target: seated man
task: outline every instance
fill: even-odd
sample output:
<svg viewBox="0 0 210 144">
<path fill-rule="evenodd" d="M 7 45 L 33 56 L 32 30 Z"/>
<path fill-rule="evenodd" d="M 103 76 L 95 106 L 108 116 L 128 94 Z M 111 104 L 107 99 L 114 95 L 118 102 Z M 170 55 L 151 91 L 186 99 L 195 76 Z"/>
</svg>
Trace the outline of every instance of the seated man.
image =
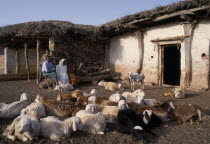
<svg viewBox="0 0 210 144">
<path fill-rule="evenodd" d="M 50 56 L 46 56 L 46 61 L 43 63 L 42 68 L 43 75 L 44 75 L 53 80 L 53 85 L 55 81 L 56 83 L 56 87 L 58 87 L 59 83 L 58 85 L 57 75 L 55 71 L 55 69 L 51 61 L 50 60 Z"/>
</svg>

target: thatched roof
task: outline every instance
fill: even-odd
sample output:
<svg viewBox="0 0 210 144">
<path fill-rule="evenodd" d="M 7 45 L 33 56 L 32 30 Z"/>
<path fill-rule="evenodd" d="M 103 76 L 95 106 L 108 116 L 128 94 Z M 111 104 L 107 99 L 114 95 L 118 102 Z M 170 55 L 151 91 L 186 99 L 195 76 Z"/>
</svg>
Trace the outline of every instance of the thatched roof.
<svg viewBox="0 0 210 144">
<path fill-rule="evenodd" d="M 70 22 L 64 21 L 56 21 L 50 20 L 52 21 L 43 21 L 31 22 L 23 23 L 12 25 L 7 26 L 3 27 L 0 28 L 0 37 L 27 37 L 46 36 L 52 36 L 58 38 L 65 38 L 71 35 L 94 35 L 97 30 L 97 28 L 96 26 L 86 25 L 74 24 Z"/>
<path fill-rule="evenodd" d="M 185 10 L 202 7 L 203 6 L 210 5 L 210 0 L 189 0 L 187 1 L 181 1 L 170 5 L 162 6 L 149 10 L 144 11 L 134 14 L 126 16 L 104 24 L 99 26 L 84 25 L 78 24 L 74 24 L 70 22 L 64 21 L 46 21 L 30 22 L 0 27 L 0 43 L 6 39 L 9 40 L 13 39 L 15 37 L 36 37 L 41 35 L 52 36 L 56 38 L 63 39 L 77 35 L 83 35 L 87 36 L 87 35 L 94 39 L 99 36 L 102 35 L 106 35 L 110 36 L 114 34 L 117 30 L 118 31 L 124 32 L 119 28 L 126 24 L 135 21 L 147 19 L 149 20 L 145 22 L 148 24 L 152 23 L 152 20 L 158 17 L 165 15 L 170 14 L 184 10 Z M 141 25 L 141 22 L 137 24 Z M 207 13 L 209 12 L 208 10 Z"/>
<path fill-rule="evenodd" d="M 151 20 L 160 16 L 166 15 L 167 14 L 171 14 L 179 11 L 191 9 L 201 7 L 206 5 L 210 5 L 210 0 L 190 0 L 186 1 L 182 1 L 168 5 L 164 6 L 160 6 L 155 8 L 151 10 L 148 10 L 133 14 L 126 16 L 123 17 L 107 23 L 100 25 L 101 28 L 102 26 L 104 30 L 107 31 L 111 31 L 115 30 L 120 26 L 130 22 L 138 20 L 149 19 Z M 151 22 L 150 20 L 149 22 Z"/>
</svg>

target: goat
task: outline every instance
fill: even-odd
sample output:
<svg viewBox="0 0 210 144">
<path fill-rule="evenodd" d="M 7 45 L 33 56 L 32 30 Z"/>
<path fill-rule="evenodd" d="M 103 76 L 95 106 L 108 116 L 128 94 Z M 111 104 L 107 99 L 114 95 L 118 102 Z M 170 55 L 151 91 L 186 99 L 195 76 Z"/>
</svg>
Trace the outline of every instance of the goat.
<svg viewBox="0 0 210 144">
<path fill-rule="evenodd" d="M 141 89 L 144 89 L 144 81 L 145 77 L 143 73 L 137 74 L 139 73 L 134 73 L 128 72 L 129 77 L 131 84 L 131 90 L 134 91 L 135 89 L 135 83 L 137 82 L 141 82 Z"/>
</svg>

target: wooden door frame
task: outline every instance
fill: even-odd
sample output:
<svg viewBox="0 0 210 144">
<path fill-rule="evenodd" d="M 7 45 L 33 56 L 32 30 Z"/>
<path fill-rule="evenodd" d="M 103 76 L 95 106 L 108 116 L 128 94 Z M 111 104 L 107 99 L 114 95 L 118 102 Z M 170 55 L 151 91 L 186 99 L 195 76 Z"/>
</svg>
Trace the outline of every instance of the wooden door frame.
<svg viewBox="0 0 210 144">
<path fill-rule="evenodd" d="M 164 48 L 170 46 L 177 46 L 177 44 L 172 43 L 170 44 L 170 43 L 168 44 L 158 45 L 158 85 L 163 86 L 170 86 L 179 87 L 181 84 L 181 73 L 180 76 L 180 82 L 179 86 L 170 85 L 166 84 L 164 84 Z M 180 52 L 180 64 L 181 62 L 181 50 Z M 181 63 L 180 65 L 180 71 L 181 69 Z M 181 45 L 181 43 L 177 43 L 180 45 Z"/>
</svg>

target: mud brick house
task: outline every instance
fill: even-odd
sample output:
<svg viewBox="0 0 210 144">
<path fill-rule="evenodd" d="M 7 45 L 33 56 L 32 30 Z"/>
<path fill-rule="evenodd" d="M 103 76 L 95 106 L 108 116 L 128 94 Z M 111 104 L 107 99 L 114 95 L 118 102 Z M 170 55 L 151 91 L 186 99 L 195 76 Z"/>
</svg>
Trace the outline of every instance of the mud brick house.
<svg viewBox="0 0 210 144">
<path fill-rule="evenodd" d="M 0 38 L 1 48 L 6 48 L 4 55 L 13 51 L 13 57 L 8 59 L 17 59 L 17 51 L 22 49 L 22 55 L 24 49 L 28 49 L 28 56 L 30 56 L 30 48 L 33 54 L 34 60 L 32 63 L 33 57 L 29 63 L 29 68 L 36 70 L 36 58 L 40 56 L 45 48 L 50 48 L 57 59 L 63 57 L 74 59 L 76 63 L 83 61 L 89 62 L 96 61 L 105 67 L 109 67 L 123 77 L 127 77 L 128 71 L 135 72 L 142 71 L 146 76 L 145 81 L 155 83 L 159 85 L 174 85 L 188 87 L 198 89 L 209 89 L 209 73 L 210 61 L 209 57 L 210 51 L 210 20 L 209 16 L 210 8 L 210 0 L 190 0 L 188 1 L 182 1 L 168 5 L 126 16 L 99 26 L 94 26 L 76 25 L 69 22 L 45 21 L 20 24 L 3 27 L 0 30 Z M 21 60 L 19 60 L 17 69 L 17 61 L 13 60 L 13 72 L 18 69 L 21 72 L 26 71 L 26 67 L 21 69 Z M 9 73 L 9 62 L 7 62 L 7 70 Z"/>
</svg>

